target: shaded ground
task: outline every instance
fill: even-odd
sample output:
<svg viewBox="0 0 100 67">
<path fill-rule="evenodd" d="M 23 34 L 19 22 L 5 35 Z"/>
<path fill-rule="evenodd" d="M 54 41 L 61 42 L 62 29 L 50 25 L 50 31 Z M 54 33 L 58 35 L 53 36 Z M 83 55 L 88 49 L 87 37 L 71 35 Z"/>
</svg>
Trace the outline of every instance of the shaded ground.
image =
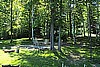
<svg viewBox="0 0 100 67">
<path fill-rule="evenodd" d="M 2 47 L 4 46 L 7 47 L 11 45 L 12 44 L 8 44 L 7 42 L 9 42 L 10 41 L 5 41 L 6 43 L 4 43 L 0 44 L 0 67 L 1 67 L 2 64 L 6 64 L 19 65 L 22 67 L 59 67 L 63 66 L 70 67 L 84 67 L 85 64 L 86 66 L 87 67 L 92 67 L 96 65 L 94 64 L 98 65 L 95 67 L 100 67 L 99 64 L 100 66 L 100 48 L 99 46 L 92 49 L 92 53 L 90 53 L 90 50 L 88 46 L 85 46 L 85 47 L 81 45 L 65 45 L 60 49 L 63 51 L 59 52 L 58 50 L 53 51 L 47 50 L 40 50 L 36 49 L 34 50 L 30 50 L 26 48 L 20 48 L 20 53 L 12 52 L 14 53 L 5 53 L 2 51 Z M 20 42 L 20 43 L 22 42 L 18 41 L 16 42 Z M 14 44 L 12 45 L 16 45 L 18 44 Z M 23 39 L 22 41 L 24 41 Z M 27 41 L 26 39 L 25 41 Z"/>
<path fill-rule="evenodd" d="M 0 60 L 0 65 L 5 64 L 20 65 L 22 66 L 20 67 L 61 67 L 63 64 L 67 66 L 74 67 L 83 67 L 84 65 L 84 64 L 88 66 L 86 67 L 92 67 L 92 64 L 97 64 L 95 63 L 99 64 L 100 55 L 95 56 L 97 59 L 96 58 L 97 62 L 89 61 L 89 55 L 88 51 L 84 52 L 86 51 L 82 51 L 84 50 L 79 48 L 73 47 L 62 47 L 62 52 L 58 52 L 57 50 L 53 51 L 47 50 L 44 51 L 36 50 L 20 49 L 20 53 L 14 53 L 16 52 L 12 53 L 4 53 L 1 49 L 0 52 L 0 58 L 1 62 Z"/>
</svg>

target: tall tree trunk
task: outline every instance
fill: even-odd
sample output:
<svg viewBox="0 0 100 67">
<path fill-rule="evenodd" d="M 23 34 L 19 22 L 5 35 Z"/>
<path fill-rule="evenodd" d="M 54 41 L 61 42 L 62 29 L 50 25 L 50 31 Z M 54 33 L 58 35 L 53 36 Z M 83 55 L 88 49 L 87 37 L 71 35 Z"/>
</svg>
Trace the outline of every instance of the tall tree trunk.
<svg viewBox="0 0 100 67">
<path fill-rule="evenodd" d="M 51 32 L 50 36 L 51 40 L 50 38 L 51 41 L 51 45 L 50 49 L 53 50 L 54 50 L 54 23 L 51 23 L 51 30 L 50 34 Z M 52 20 L 53 22 L 53 19 Z"/>
<path fill-rule="evenodd" d="M 33 23 L 33 13 L 34 15 L 33 10 L 33 0 L 31 0 L 32 9 L 31 13 L 32 11 L 31 23 L 32 21 L 32 42 L 34 45 L 34 34 Z"/>
<path fill-rule="evenodd" d="M 59 26 L 59 33 L 58 44 L 58 51 L 61 51 L 61 26 Z"/>
<path fill-rule="evenodd" d="M 87 10 L 87 21 L 88 29 L 87 27 L 88 36 L 88 40 L 89 38 L 89 20 L 90 22 L 89 17 L 89 6 L 88 8 L 89 4 L 88 6 L 88 0 L 86 0 L 86 4 Z"/>
<path fill-rule="evenodd" d="M 31 40 L 31 9 L 29 9 L 29 40 Z"/>
<path fill-rule="evenodd" d="M 74 46 L 76 43 L 75 32 L 75 24 L 74 19 L 74 15 L 73 13 L 73 18 L 72 22 L 73 26 L 73 34 Z"/>
<path fill-rule="evenodd" d="M 71 16 L 71 10 L 69 14 L 70 24 L 70 36 L 72 39 L 72 27 Z"/>
<path fill-rule="evenodd" d="M 11 44 L 13 40 L 12 41 L 13 35 L 12 34 L 13 30 L 12 23 L 13 22 L 12 19 L 12 8 L 13 4 L 11 3 L 14 1 L 10 0 L 11 4 Z"/>
<path fill-rule="evenodd" d="M 90 3 L 89 6 L 89 39 L 91 44 L 91 17 L 90 14 L 91 16 L 90 7 Z"/>
<path fill-rule="evenodd" d="M 99 20 L 100 18 L 99 19 L 100 14 L 99 16 L 100 11 L 99 6 L 100 8 L 99 4 L 99 0 L 97 0 L 98 6 L 98 24 L 99 22 L 98 28 L 98 32 L 99 30 L 98 35 L 98 41 L 100 44 L 100 22 Z"/>
<path fill-rule="evenodd" d="M 83 32 L 85 38 L 85 23 L 83 19 Z"/>
<path fill-rule="evenodd" d="M 50 35 L 50 39 L 51 43 L 50 46 L 50 50 L 54 50 L 54 8 L 52 7 L 55 7 L 51 5 L 51 25 L 50 29 L 51 27 Z M 51 0 L 51 4 L 54 3 L 54 0 Z"/>
<path fill-rule="evenodd" d="M 67 22 L 69 22 L 69 17 L 68 19 L 69 15 L 69 12 L 67 12 Z M 70 30 L 68 28 L 68 37 L 70 37 Z"/>
<path fill-rule="evenodd" d="M 44 36 L 44 41 L 46 37 L 45 32 L 46 34 L 46 21 L 44 21 L 44 32 L 43 30 Z"/>
<path fill-rule="evenodd" d="M 100 1 L 96 0 L 97 6 L 97 19 L 96 30 L 96 43 L 97 43 L 99 39 L 98 36 L 99 24 L 99 2 Z"/>
<path fill-rule="evenodd" d="M 70 27 L 70 36 L 72 39 L 72 23 L 71 19 L 72 15 L 71 4 L 71 0 L 70 3 L 70 10 L 69 15 Z"/>
<path fill-rule="evenodd" d="M 85 26 L 86 28 L 85 23 L 83 17 L 83 15 L 82 15 L 83 27 L 83 34 L 85 38 Z M 83 3 L 83 5 L 84 5 L 84 4 Z"/>
<path fill-rule="evenodd" d="M 73 36 L 74 38 L 73 37 L 74 41 L 74 46 L 76 43 L 75 32 L 75 13 L 73 13 L 72 17 L 73 15 Z M 74 5 L 73 6 L 73 10 L 75 8 L 75 4 L 76 4 L 75 0 L 73 0 Z"/>
<path fill-rule="evenodd" d="M 92 41 L 91 36 L 91 19 L 92 21 L 91 17 L 91 13 L 92 15 L 91 10 L 91 6 L 90 8 L 91 3 L 88 4 L 88 11 L 89 9 L 88 13 L 89 11 L 88 16 L 89 29 L 89 44 L 90 48 L 89 46 L 90 50 L 90 60 L 92 60 L 92 46 L 91 39 Z"/>
<path fill-rule="evenodd" d="M 60 23 L 59 28 L 59 33 L 58 46 L 58 51 L 61 51 L 61 30 L 62 17 L 62 0 L 60 0 L 60 19 L 61 23 L 60 21 L 59 25 Z"/>
</svg>

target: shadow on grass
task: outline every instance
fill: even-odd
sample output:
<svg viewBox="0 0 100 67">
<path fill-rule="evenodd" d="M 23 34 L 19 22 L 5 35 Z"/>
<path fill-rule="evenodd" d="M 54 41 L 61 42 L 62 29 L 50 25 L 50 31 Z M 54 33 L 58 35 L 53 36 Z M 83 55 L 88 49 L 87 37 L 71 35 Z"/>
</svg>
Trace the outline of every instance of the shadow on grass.
<svg viewBox="0 0 100 67">
<path fill-rule="evenodd" d="M 13 57 L 19 56 L 19 59 L 17 59 L 21 61 L 19 62 L 21 66 L 22 67 L 61 67 L 61 63 L 62 62 L 58 61 L 58 57 L 56 56 L 55 55 L 52 51 L 47 50 L 42 53 L 43 52 L 39 51 L 33 50 L 35 51 L 25 51 L 18 54 L 10 54 L 14 56 L 10 56 Z M 15 62 L 17 62 L 16 60 Z M 49 53 L 48 54 L 48 52 L 49 52 Z M 13 60 L 13 62 L 14 62 L 14 61 Z"/>
<path fill-rule="evenodd" d="M 67 66 L 74 67 L 83 67 L 85 63 L 87 66 L 88 67 L 92 67 L 90 62 L 89 61 L 88 53 L 87 52 L 83 55 L 87 55 L 84 57 L 78 59 L 80 60 L 76 60 L 70 56 L 71 52 L 74 56 L 74 53 L 79 53 L 80 56 L 79 49 L 82 50 L 80 48 L 72 47 L 63 47 L 61 52 L 57 51 L 58 50 L 53 51 L 47 50 L 43 51 L 39 50 L 35 50 L 31 51 L 27 50 L 23 50 L 19 53 L 18 54 L 16 53 L 12 53 L 10 54 L 12 58 L 13 57 L 18 57 L 18 59 L 14 61 L 13 60 L 13 64 L 20 64 L 21 66 L 22 67 L 61 67 L 62 65 L 62 63 Z M 100 58 L 96 58 L 96 59 L 100 59 Z"/>
<path fill-rule="evenodd" d="M 45 50 L 47 51 L 42 51 L 38 50 L 30 51 L 26 49 L 27 50 L 22 50 L 19 54 L 15 53 L 11 53 L 11 55 L 10 53 L 11 57 L 16 57 L 14 58 L 19 57 L 15 60 L 11 62 L 14 64 L 20 64 L 21 66 L 22 67 L 61 67 L 61 66 L 63 62 L 66 66 L 75 67 L 81 67 L 85 64 L 89 65 L 88 66 L 90 65 L 89 62 L 88 63 L 90 52 L 89 54 L 89 49 L 86 47 L 70 46 L 64 46 L 63 48 L 62 46 L 62 51 L 60 52 L 56 50 L 55 51 Z M 93 49 L 93 53 L 92 54 L 94 61 L 94 63 L 98 63 L 100 59 L 100 47 L 96 47 L 98 48 Z M 18 40 L 14 41 L 19 43 L 17 44 L 22 44 L 23 41 L 25 45 L 26 44 L 25 41 L 27 42 L 29 40 L 25 39 L 20 39 L 22 40 Z M 0 43 L 0 46 L 11 46 L 12 45 L 8 43 L 10 42 L 5 40 L 2 44 L 2 45 Z M 71 57 L 71 53 L 73 56 L 80 56 L 79 60 L 75 60 L 75 59 Z M 85 58 L 84 62 L 83 59 L 81 58 Z M 16 44 L 15 44 L 13 45 L 18 45 Z"/>
</svg>

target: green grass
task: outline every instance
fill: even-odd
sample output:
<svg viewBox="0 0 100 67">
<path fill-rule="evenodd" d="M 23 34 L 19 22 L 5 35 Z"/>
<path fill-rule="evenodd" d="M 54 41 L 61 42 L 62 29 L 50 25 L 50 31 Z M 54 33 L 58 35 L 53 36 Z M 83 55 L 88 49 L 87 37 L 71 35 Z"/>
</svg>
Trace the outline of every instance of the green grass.
<svg viewBox="0 0 100 67">
<path fill-rule="evenodd" d="M 92 49 L 92 53 L 91 54 L 93 59 L 90 62 L 90 51 L 88 47 L 80 47 L 76 45 L 66 46 L 62 46 L 61 50 L 63 51 L 59 52 L 58 50 L 53 51 L 47 50 L 43 51 L 37 50 L 30 51 L 24 48 L 23 50 L 21 47 L 20 52 L 20 53 L 5 53 L 2 51 L 2 47 L 4 46 L 7 47 L 12 45 L 9 40 L 2 40 L 2 44 L 0 44 L 0 67 L 1 67 L 2 64 L 20 65 L 22 67 L 61 67 L 63 63 L 65 66 L 66 64 L 66 67 L 68 66 L 73 67 L 84 67 L 84 63 L 85 65 L 86 63 L 87 67 L 92 67 L 92 64 L 96 64 L 100 63 L 100 47 L 95 47 L 97 48 Z M 25 43 L 30 44 L 31 42 L 27 39 L 17 39 L 13 41 L 16 42 L 12 44 L 15 45 L 19 45 L 23 43 L 21 42 L 26 42 L 23 44 L 27 44 Z"/>
<path fill-rule="evenodd" d="M 82 53 L 81 50 L 84 50 L 79 48 L 73 47 L 62 47 L 62 52 L 56 51 L 58 50 L 53 51 L 47 50 L 43 51 L 33 50 L 35 51 L 30 51 L 26 49 L 20 49 L 20 53 L 14 53 L 16 52 L 12 53 L 4 53 L 1 49 L 0 52 L 0 65 L 5 64 L 20 65 L 22 66 L 20 67 L 61 67 L 62 63 L 67 66 L 74 67 L 83 67 L 85 63 L 88 67 L 93 67 L 91 66 L 92 62 L 89 62 L 89 57 L 87 56 L 89 56 L 88 52 L 83 51 L 83 53 L 85 53 L 84 55 L 80 54 Z M 100 58 L 99 54 L 97 57 L 100 59 Z M 72 57 L 71 55 L 72 53 Z M 83 59 L 84 58 L 86 59 Z"/>
</svg>

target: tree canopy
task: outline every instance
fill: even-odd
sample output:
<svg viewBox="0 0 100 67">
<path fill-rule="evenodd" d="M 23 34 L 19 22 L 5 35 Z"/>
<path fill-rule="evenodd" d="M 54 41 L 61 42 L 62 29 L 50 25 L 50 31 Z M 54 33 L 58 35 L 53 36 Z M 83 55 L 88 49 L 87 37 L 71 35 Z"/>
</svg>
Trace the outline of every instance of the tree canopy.
<svg viewBox="0 0 100 67">
<path fill-rule="evenodd" d="M 60 42 L 60 41 L 67 42 L 68 37 L 70 37 L 74 40 L 73 41 L 75 45 L 76 39 L 80 34 L 83 37 L 87 36 L 91 38 L 91 35 L 94 34 L 97 40 L 99 38 L 100 30 L 100 16 L 99 18 L 100 12 L 100 0 L 0 0 L 0 39 L 10 39 L 12 35 L 12 38 L 19 38 L 28 37 L 31 39 L 33 33 L 32 32 L 34 31 L 34 37 L 41 38 L 41 37 L 45 39 L 46 38 L 50 40 L 51 41 L 52 49 L 53 47 L 54 41 L 58 43 L 58 38 L 60 38 L 62 39 L 59 39 L 59 44 Z M 12 2 L 12 6 L 11 4 Z M 33 25 L 32 23 L 33 21 Z M 33 31 L 32 30 L 33 28 Z"/>
</svg>

